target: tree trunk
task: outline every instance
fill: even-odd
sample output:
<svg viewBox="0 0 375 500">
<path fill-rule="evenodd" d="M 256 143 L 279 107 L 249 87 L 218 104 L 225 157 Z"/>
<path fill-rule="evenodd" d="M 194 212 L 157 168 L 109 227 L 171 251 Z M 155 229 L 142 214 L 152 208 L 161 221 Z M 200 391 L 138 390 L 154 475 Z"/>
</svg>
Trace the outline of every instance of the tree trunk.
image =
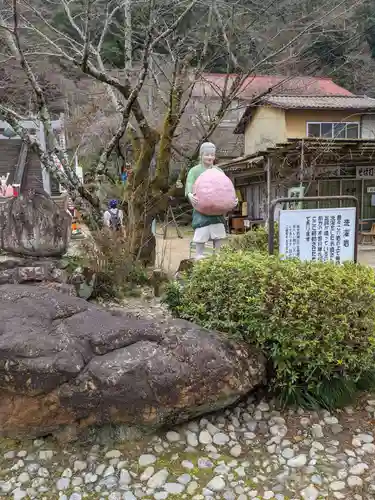
<svg viewBox="0 0 375 500">
<path fill-rule="evenodd" d="M 140 262 L 145 266 L 149 266 L 154 265 L 156 256 L 156 241 L 155 237 L 152 233 L 152 224 L 154 217 L 152 214 L 145 209 L 145 204 L 139 202 L 139 200 L 130 199 L 128 202 L 128 213 L 126 230 L 129 241 L 130 252 L 135 260 Z"/>
</svg>

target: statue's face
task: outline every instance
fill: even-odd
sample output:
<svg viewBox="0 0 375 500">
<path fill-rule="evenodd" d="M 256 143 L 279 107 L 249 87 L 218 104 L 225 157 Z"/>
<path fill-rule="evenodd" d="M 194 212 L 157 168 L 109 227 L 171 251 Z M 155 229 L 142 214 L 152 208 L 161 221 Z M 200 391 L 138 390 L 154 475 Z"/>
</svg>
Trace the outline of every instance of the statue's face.
<svg viewBox="0 0 375 500">
<path fill-rule="evenodd" d="M 210 167 L 214 164 L 215 158 L 215 153 L 213 152 L 207 152 L 202 155 L 202 159 L 204 166 Z"/>
</svg>

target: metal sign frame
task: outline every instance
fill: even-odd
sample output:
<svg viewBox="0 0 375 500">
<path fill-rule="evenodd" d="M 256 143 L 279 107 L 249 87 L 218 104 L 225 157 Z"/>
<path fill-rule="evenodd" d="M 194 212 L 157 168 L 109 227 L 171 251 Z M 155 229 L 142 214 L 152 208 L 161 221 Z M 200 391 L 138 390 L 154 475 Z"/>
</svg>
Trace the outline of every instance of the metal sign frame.
<svg viewBox="0 0 375 500">
<path fill-rule="evenodd" d="M 270 255 L 274 255 L 274 244 L 275 222 L 275 210 L 277 205 L 281 203 L 300 203 L 314 201 L 353 201 L 356 209 L 355 226 L 354 255 L 354 262 L 357 263 L 358 251 L 358 242 L 359 220 L 359 201 L 355 196 L 347 195 L 343 195 L 341 196 L 317 196 L 313 197 L 291 198 L 286 197 L 284 198 L 279 198 L 272 201 L 269 207 L 269 217 L 268 222 L 269 226 L 268 243 L 268 251 Z"/>
</svg>

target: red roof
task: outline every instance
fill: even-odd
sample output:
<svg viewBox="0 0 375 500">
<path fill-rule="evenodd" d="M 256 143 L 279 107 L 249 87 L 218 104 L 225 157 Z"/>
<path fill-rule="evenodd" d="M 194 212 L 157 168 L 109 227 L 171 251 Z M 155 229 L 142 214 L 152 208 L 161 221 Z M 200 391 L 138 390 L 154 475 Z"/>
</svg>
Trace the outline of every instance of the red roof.
<svg viewBox="0 0 375 500">
<path fill-rule="evenodd" d="M 250 99 L 271 89 L 273 90 L 268 95 L 279 95 L 320 96 L 352 96 L 353 94 L 346 89 L 334 83 L 332 79 L 321 77 L 309 77 L 301 76 L 293 77 L 257 75 L 247 77 L 243 83 L 237 97 L 243 99 Z M 193 95 L 197 97 L 220 97 L 226 84 L 228 89 L 236 77 L 236 75 L 231 75 L 208 73 L 203 73 L 201 79 L 196 84 L 194 90 Z"/>
</svg>

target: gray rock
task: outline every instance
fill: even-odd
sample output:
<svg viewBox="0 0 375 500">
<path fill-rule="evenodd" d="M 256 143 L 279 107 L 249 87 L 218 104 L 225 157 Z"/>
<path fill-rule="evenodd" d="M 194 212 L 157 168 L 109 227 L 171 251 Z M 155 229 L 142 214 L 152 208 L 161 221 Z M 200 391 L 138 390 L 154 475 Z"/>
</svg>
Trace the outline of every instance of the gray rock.
<svg viewBox="0 0 375 500">
<path fill-rule="evenodd" d="M 166 482 L 169 475 L 169 473 L 167 469 L 162 469 L 154 474 L 148 481 L 147 484 L 148 487 L 154 489 L 161 488 Z"/>
<path fill-rule="evenodd" d="M 216 476 L 207 484 L 207 488 L 212 491 L 215 492 L 219 492 L 224 490 L 226 486 L 226 484 L 224 480 L 221 476 Z"/>
<path fill-rule="evenodd" d="M 119 450 L 110 450 L 112 451 L 108 451 L 105 455 L 105 458 L 108 459 L 120 458 L 122 454 Z"/>
<path fill-rule="evenodd" d="M 138 460 L 138 463 L 140 467 L 146 467 L 155 463 L 157 459 L 156 456 L 155 456 L 151 454 L 144 454 L 146 455 L 141 455 Z"/>
<path fill-rule="evenodd" d="M 180 494 L 184 491 L 185 487 L 183 484 L 177 483 L 165 483 L 163 487 L 165 491 L 169 493 L 169 494 L 176 495 Z"/>
<path fill-rule="evenodd" d="M 198 439 L 196 433 L 189 431 L 187 431 L 186 434 L 186 440 L 188 445 L 192 447 L 194 447 L 198 446 Z"/>
<path fill-rule="evenodd" d="M 314 439 L 320 439 L 324 437 L 324 435 L 322 427 L 320 424 L 313 424 L 311 427 L 311 433 Z"/>
<path fill-rule="evenodd" d="M 26 491 L 25 491 L 20 488 L 16 488 L 12 493 L 13 495 L 13 500 L 21 500 L 27 497 L 28 496 Z"/>
<path fill-rule="evenodd" d="M 344 481 L 335 481 L 330 484 L 331 491 L 341 491 L 345 489 L 346 485 Z"/>
<path fill-rule="evenodd" d="M 169 431 L 168 433 L 167 431 L 166 438 L 167 440 L 172 443 L 177 442 L 181 439 L 181 437 L 179 433 L 174 431 Z"/>
<path fill-rule="evenodd" d="M 365 463 L 358 463 L 350 468 L 349 470 L 349 474 L 355 476 L 360 476 L 362 475 L 368 470 L 369 466 Z"/>
<path fill-rule="evenodd" d="M 38 193 L 32 193 L 29 195 L 23 195 L 11 200 L 7 207 L 1 206 L 0 208 L 5 216 L 5 223 L 0 225 L 0 235 L 1 249 L 11 254 L 15 254 L 25 256 L 42 257 L 61 256 L 66 253 L 70 241 L 71 231 L 71 218 L 66 211 L 62 210 L 51 198 L 44 194 Z"/>
<path fill-rule="evenodd" d="M 123 500 L 137 500 L 137 499 L 134 495 L 133 493 L 129 492 L 125 492 L 123 496 Z"/>
<path fill-rule="evenodd" d="M 301 497 L 305 500 L 317 500 L 320 494 L 318 490 L 313 486 L 309 486 L 301 491 Z"/>
<path fill-rule="evenodd" d="M 69 498 L 69 500 L 82 500 L 82 495 L 80 493 L 76 492 L 74 492 Z"/>
<path fill-rule="evenodd" d="M 210 434 L 207 430 L 202 430 L 199 435 L 199 442 L 202 444 L 206 445 L 212 443 L 212 438 Z"/>
<path fill-rule="evenodd" d="M 218 446 L 222 446 L 228 443 L 230 440 L 229 436 L 223 433 L 219 432 L 213 436 L 213 440 L 214 444 Z"/>
<path fill-rule="evenodd" d="M 347 480 L 347 485 L 348 483 L 349 488 L 357 488 L 362 487 L 363 483 L 363 480 L 358 476 L 349 476 Z"/>
<path fill-rule="evenodd" d="M 64 477 L 58 480 L 56 484 L 56 487 L 58 491 L 62 491 L 68 489 L 70 485 L 70 479 L 65 477 Z"/>
<path fill-rule="evenodd" d="M 306 455 L 302 454 L 300 454 L 295 457 L 288 460 L 287 463 L 288 466 L 294 468 L 300 468 L 307 464 L 307 459 Z"/>
<path fill-rule="evenodd" d="M 0 322 L 3 326 L 3 333 L 0 337 L 0 427 L 2 434 L 15 438 L 43 435 L 63 431 L 61 420 L 74 438 L 74 429 L 84 430 L 82 423 L 99 426 L 110 424 L 114 418 L 117 424 L 124 422 L 127 426 L 156 428 L 172 423 L 179 423 L 198 415 L 217 410 L 233 403 L 260 383 L 264 379 L 265 363 L 263 356 L 246 344 L 236 344 L 224 339 L 218 334 L 184 321 L 171 319 L 163 322 L 144 320 L 128 316 L 115 315 L 84 300 L 37 286 L 5 285 L 0 287 Z M 24 411 L 17 411 L 18 405 L 23 405 Z M 101 411 L 108 407 L 112 411 Z M 149 408 L 156 410 L 150 414 Z"/>
<path fill-rule="evenodd" d="M 121 468 L 119 481 L 120 485 L 129 485 L 131 482 L 131 477 L 127 469 L 122 469 Z"/>
<path fill-rule="evenodd" d="M 18 482 L 21 482 L 19 483 L 24 484 L 30 482 L 30 477 L 28 473 L 24 472 L 20 474 L 18 478 Z"/>
<path fill-rule="evenodd" d="M 230 455 L 236 458 L 237 458 L 241 455 L 242 451 L 242 449 L 240 445 L 239 444 L 234 446 L 230 449 Z"/>
</svg>

